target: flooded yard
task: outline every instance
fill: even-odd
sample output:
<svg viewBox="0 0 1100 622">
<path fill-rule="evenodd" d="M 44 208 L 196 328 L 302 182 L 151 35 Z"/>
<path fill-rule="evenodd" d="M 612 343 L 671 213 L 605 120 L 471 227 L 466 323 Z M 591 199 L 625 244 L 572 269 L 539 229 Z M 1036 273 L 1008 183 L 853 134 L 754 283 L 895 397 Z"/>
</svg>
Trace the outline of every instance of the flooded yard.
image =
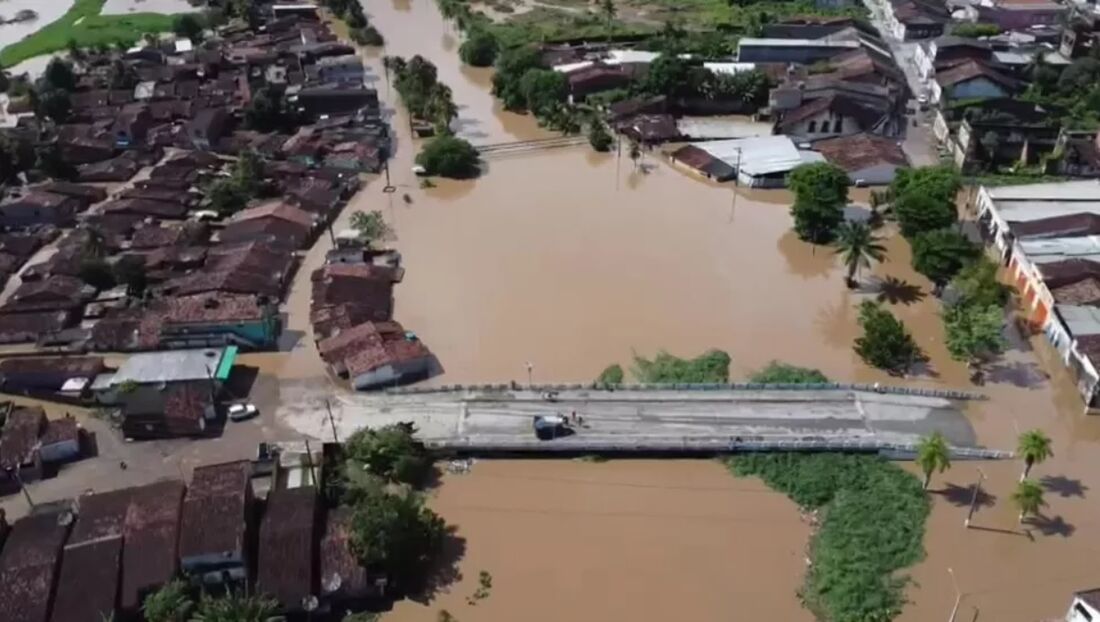
<svg viewBox="0 0 1100 622">
<path fill-rule="evenodd" d="M 401 602 L 383 618 L 391 622 L 436 622 L 439 610 L 446 610 L 459 620 L 555 622 L 562 620 L 617 620 L 656 621 L 676 619 L 719 622 L 733 619 L 805 622 L 814 618 L 800 607 L 796 593 L 804 566 L 804 548 L 810 529 L 786 498 L 770 491 L 757 480 L 735 480 L 720 463 L 699 461 L 632 461 L 595 464 L 567 461 L 492 461 L 476 463 L 468 475 L 449 475 L 430 503 L 447 521 L 456 525 L 462 555 L 456 567 L 463 577 L 427 603 Z M 471 606 L 466 599 L 477 589 L 480 570 L 492 575 L 491 595 Z"/>
</svg>

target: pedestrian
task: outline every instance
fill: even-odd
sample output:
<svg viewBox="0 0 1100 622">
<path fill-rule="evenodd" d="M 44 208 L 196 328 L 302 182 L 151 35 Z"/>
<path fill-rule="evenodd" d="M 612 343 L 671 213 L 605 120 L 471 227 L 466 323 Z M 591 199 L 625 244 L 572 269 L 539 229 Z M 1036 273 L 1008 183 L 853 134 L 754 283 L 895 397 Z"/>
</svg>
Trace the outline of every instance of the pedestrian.
<svg viewBox="0 0 1100 622">
<path fill-rule="evenodd" d="M 121 470 L 126 470 L 128 467 L 127 463 L 124 461 L 120 461 L 119 465 Z"/>
<path fill-rule="evenodd" d="M 575 424 L 577 421 L 577 414 L 575 410 L 574 409 L 571 413 L 571 419 Z"/>
<path fill-rule="evenodd" d="M 576 415 L 576 420 L 578 425 L 582 427 L 584 427 L 583 419 L 583 415 Z"/>
</svg>

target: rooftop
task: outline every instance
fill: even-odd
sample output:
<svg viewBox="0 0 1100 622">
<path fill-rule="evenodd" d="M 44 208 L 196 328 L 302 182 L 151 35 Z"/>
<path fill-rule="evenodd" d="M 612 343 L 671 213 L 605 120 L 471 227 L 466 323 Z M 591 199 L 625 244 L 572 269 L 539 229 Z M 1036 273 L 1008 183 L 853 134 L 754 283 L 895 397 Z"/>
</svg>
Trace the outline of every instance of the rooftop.
<svg viewBox="0 0 1100 622">
<path fill-rule="evenodd" d="M 256 585 L 258 590 L 274 597 L 287 608 L 298 609 L 304 598 L 317 592 L 313 564 L 318 506 L 316 489 L 312 487 L 299 487 L 288 489 L 275 490 L 269 493 L 265 512 L 259 533 L 257 575 Z"/>
<path fill-rule="evenodd" d="M 245 546 L 245 537 L 251 474 L 251 465 L 247 460 L 197 467 L 183 504 L 179 551 L 181 558 L 219 553 L 242 552 Z"/>
<path fill-rule="evenodd" d="M 134 611 L 139 606 L 145 594 L 170 580 L 178 570 L 177 547 L 184 487 L 181 481 L 169 480 L 131 489 L 132 499 L 125 518 L 124 531 L 123 566 L 120 595 L 120 603 L 123 609 Z"/>
<path fill-rule="evenodd" d="M 217 379 L 224 380 L 228 378 L 229 372 L 237 353 L 236 347 L 231 346 L 224 348 L 214 348 L 137 353 L 128 357 L 115 374 L 111 384 L 117 386 L 125 382 L 135 382 L 141 384 Z"/>
<path fill-rule="evenodd" d="M 692 145 L 748 175 L 755 176 L 788 171 L 806 162 L 789 137 L 776 135 L 696 143 Z"/>
<path fill-rule="evenodd" d="M 44 430 L 46 423 L 46 415 L 40 407 L 14 408 L 9 414 L 0 437 L 0 467 L 7 468 L 14 468 L 19 467 L 31 461 L 39 448 L 39 437 Z"/>
<path fill-rule="evenodd" d="M 900 145 L 895 141 L 887 138 L 865 134 L 855 134 L 855 135 L 826 139 L 814 143 L 814 148 L 825 156 L 827 160 L 839 166 L 849 172 L 853 172 L 884 163 L 901 167 L 908 166 L 908 161 Z"/>
</svg>

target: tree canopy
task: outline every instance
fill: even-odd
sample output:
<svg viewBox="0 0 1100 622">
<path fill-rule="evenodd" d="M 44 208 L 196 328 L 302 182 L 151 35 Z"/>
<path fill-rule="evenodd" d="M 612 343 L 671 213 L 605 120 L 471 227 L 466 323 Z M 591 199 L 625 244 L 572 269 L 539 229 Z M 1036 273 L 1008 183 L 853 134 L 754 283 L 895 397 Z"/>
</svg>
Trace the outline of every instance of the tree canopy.
<svg viewBox="0 0 1100 622">
<path fill-rule="evenodd" d="M 963 235 L 952 229 L 939 229 L 920 233 L 911 239 L 912 263 L 915 270 L 927 277 L 940 289 L 968 264 L 978 258 L 981 252 L 979 248 L 971 242 Z"/>
<path fill-rule="evenodd" d="M 533 68 L 540 68 L 541 59 L 538 50 L 531 46 L 523 46 L 505 50 L 500 53 L 496 63 L 496 70 L 492 78 L 493 92 L 501 101 L 505 108 L 509 110 L 522 110 L 527 104 L 527 99 L 520 87 L 520 82 L 527 71 Z"/>
<path fill-rule="evenodd" d="M 1019 516 L 1021 523 L 1026 516 L 1037 516 L 1040 512 L 1042 507 L 1047 505 L 1044 499 L 1044 495 L 1042 487 L 1034 481 L 1025 479 L 1019 482 L 1011 497 L 1014 503 L 1018 507 L 1020 514 Z"/>
<path fill-rule="evenodd" d="M 904 374 L 916 363 L 923 359 L 923 353 L 903 323 L 880 304 L 870 301 L 864 301 L 859 308 L 859 324 L 864 333 L 856 339 L 854 350 L 865 363 L 897 375 Z"/>
<path fill-rule="evenodd" d="M 386 573 L 396 585 L 398 590 L 413 590 L 429 576 L 431 564 L 440 550 L 447 532 L 444 520 L 426 507 L 419 496 L 410 492 L 391 492 L 380 486 L 366 486 L 357 490 L 351 525 L 351 548 L 361 565 L 369 569 Z"/>
<path fill-rule="evenodd" d="M 729 366 L 731 359 L 727 353 L 717 349 L 713 349 L 692 359 L 682 359 L 663 351 L 658 352 L 654 358 L 650 359 L 635 355 L 632 375 L 642 383 L 727 383 L 729 379 Z"/>
<path fill-rule="evenodd" d="M 977 365 L 1002 352 L 1006 343 L 1002 333 L 1004 322 L 1004 313 L 1000 306 L 982 306 L 973 304 L 949 306 L 944 312 L 944 323 L 946 335 L 946 345 L 949 352 L 954 359 Z"/>
<path fill-rule="evenodd" d="M 48 88 L 56 89 L 66 91 L 74 91 L 77 79 L 73 69 L 72 63 L 60 57 L 53 57 L 49 62 L 43 74 L 43 81 Z"/>
<path fill-rule="evenodd" d="M 423 481 L 431 466 L 431 461 L 423 445 L 414 438 L 415 426 L 410 423 L 399 423 L 376 428 L 364 428 L 357 431 L 348 438 L 345 444 L 346 457 L 356 462 L 372 474 L 386 481 L 417 485 Z"/>
<path fill-rule="evenodd" d="M 352 214 L 350 221 L 351 228 L 355 230 L 361 240 L 369 246 L 393 236 L 393 230 L 385 220 L 380 211 L 375 210 L 369 212 L 357 211 Z"/>
<path fill-rule="evenodd" d="M 777 361 L 771 361 L 768 365 L 752 374 L 749 378 L 750 382 L 772 384 L 818 384 L 830 382 L 827 376 L 817 369 L 801 367 Z"/>
<path fill-rule="evenodd" d="M 475 28 L 467 32 L 466 39 L 459 48 L 459 54 L 462 61 L 470 66 L 485 67 L 491 66 L 496 59 L 499 51 L 499 43 L 495 35 L 489 30 L 485 28 Z"/>
<path fill-rule="evenodd" d="M 1018 440 L 1017 454 L 1025 461 L 1025 467 L 1021 478 L 1026 479 L 1034 465 L 1042 462 L 1054 455 L 1051 439 L 1042 430 L 1032 429 L 1021 433 Z"/>
<path fill-rule="evenodd" d="M 435 175 L 459 179 L 471 178 L 477 176 L 479 172 L 479 152 L 467 141 L 460 138 L 445 135 L 433 139 L 425 145 L 421 152 L 416 157 L 416 163 L 424 167 L 428 175 Z"/>
<path fill-rule="evenodd" d="M 997 279 L 998 264 L 984 257 L 980 257 L 975 261 L 971 262 L 962 268 L 950 283 L 960 298 L 959 304 L 971 304 L 983 307 L 996 306 L 1001 307 L 1008 302 L 1009 294 L 1009 288 Z"/>
<path fill-rule="evenodd" d="M 827 243 L 834 239 L 837 229 L 844 220 L 843 211 L 847 204 L 849 178 L 843 170 L 829 163 L 821 162 L 799 166 L 791 172 L 787 184 L 796 197 L 791 209 L 795 231 L 802 240 L 817 243 Z"/>
<path fill-rule="evenodd" d="M 872 261 L 879 262 L 884 261 L 886 257 L 886 250 L 881 241 L 867 224 L 856 222 L 844 222 L 838 228 L 835 241 L 837 253 L 841 255 L 846 267 L 846 281 L 849 287 L 855 287 L 858 274 L 860 269 L 870 269 Z"/>
<path fill-rule="evenodd" d="M 457 107 L 454 103 L 451 89 L 437 79 L 438 72 L 434 64 L 418 54 L 407 61 L 400 57 L 387 57 L 384 62 L 395 75 L 394 85 L 407 109 L 414 117 L 428 121 L 434 124 L 438 133 L 449 133 L 449 125 L 457 115 Z"/>
<path fill-rule="evenodd" d="M 596 383 L 602 385 L 618 385 L 623 383 L 624 379 L 624 372 L 621 366 L 617 364 L 612 364 L 607 367 L 601 372 L 597 378 Z"/>
<path fill-rule="evenodd" d="M 916 462 L 924 475 L 924 489 L 928 488 L 933 472 L 938 470 L 941 474 L 951 466 L 950 451 L 945 438 L 938 430 L 930 435 L 922 438 L 917 447 Z"/>
<path fill-rule="evenodd" d="M 191 40 L 195 40 L 199 38 L 203 32 L 204 27 L 202 22 L 198 16 L 192 13 L 182 13 L 174 16 L 172 22 L 172 30 L 175 34 Z"/>
</svg>

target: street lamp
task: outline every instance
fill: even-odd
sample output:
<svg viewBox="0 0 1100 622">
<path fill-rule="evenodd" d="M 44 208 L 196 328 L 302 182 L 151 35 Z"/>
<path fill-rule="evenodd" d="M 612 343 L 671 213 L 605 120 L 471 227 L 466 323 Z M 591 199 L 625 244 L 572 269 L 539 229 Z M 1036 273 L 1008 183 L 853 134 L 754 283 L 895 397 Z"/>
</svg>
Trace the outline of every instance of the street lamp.
<svg viewBox="0 0 1100 622">
<path fill-rule="evenodd" d="M 948 567 L 947 570 L 951 578 L 954 589 L 956 593 L 956 600 L 950 615 L 948 622 L 954 622 L 961 600 L 962 594 L 958 586 L 955 575 L 952 568 Z"/>
<path fill-rule="evenodd" d="M 965 527 L 969 529 L 972 517 L 976 510 L 977 503 L 980 493 L 981 482 L 987 478 L 979 466 L 977 469 L 979 476 L 976 482 L 970 504 L 968 514 L 964 522 Z"/>
<path fill-rule="evenodd" d="M 528 386 L 530 389 L 533 385 L 533 371 L 534 365 L 529 360 L 525 364 L 527 370 L 528 378 Z"/>
</svg>

